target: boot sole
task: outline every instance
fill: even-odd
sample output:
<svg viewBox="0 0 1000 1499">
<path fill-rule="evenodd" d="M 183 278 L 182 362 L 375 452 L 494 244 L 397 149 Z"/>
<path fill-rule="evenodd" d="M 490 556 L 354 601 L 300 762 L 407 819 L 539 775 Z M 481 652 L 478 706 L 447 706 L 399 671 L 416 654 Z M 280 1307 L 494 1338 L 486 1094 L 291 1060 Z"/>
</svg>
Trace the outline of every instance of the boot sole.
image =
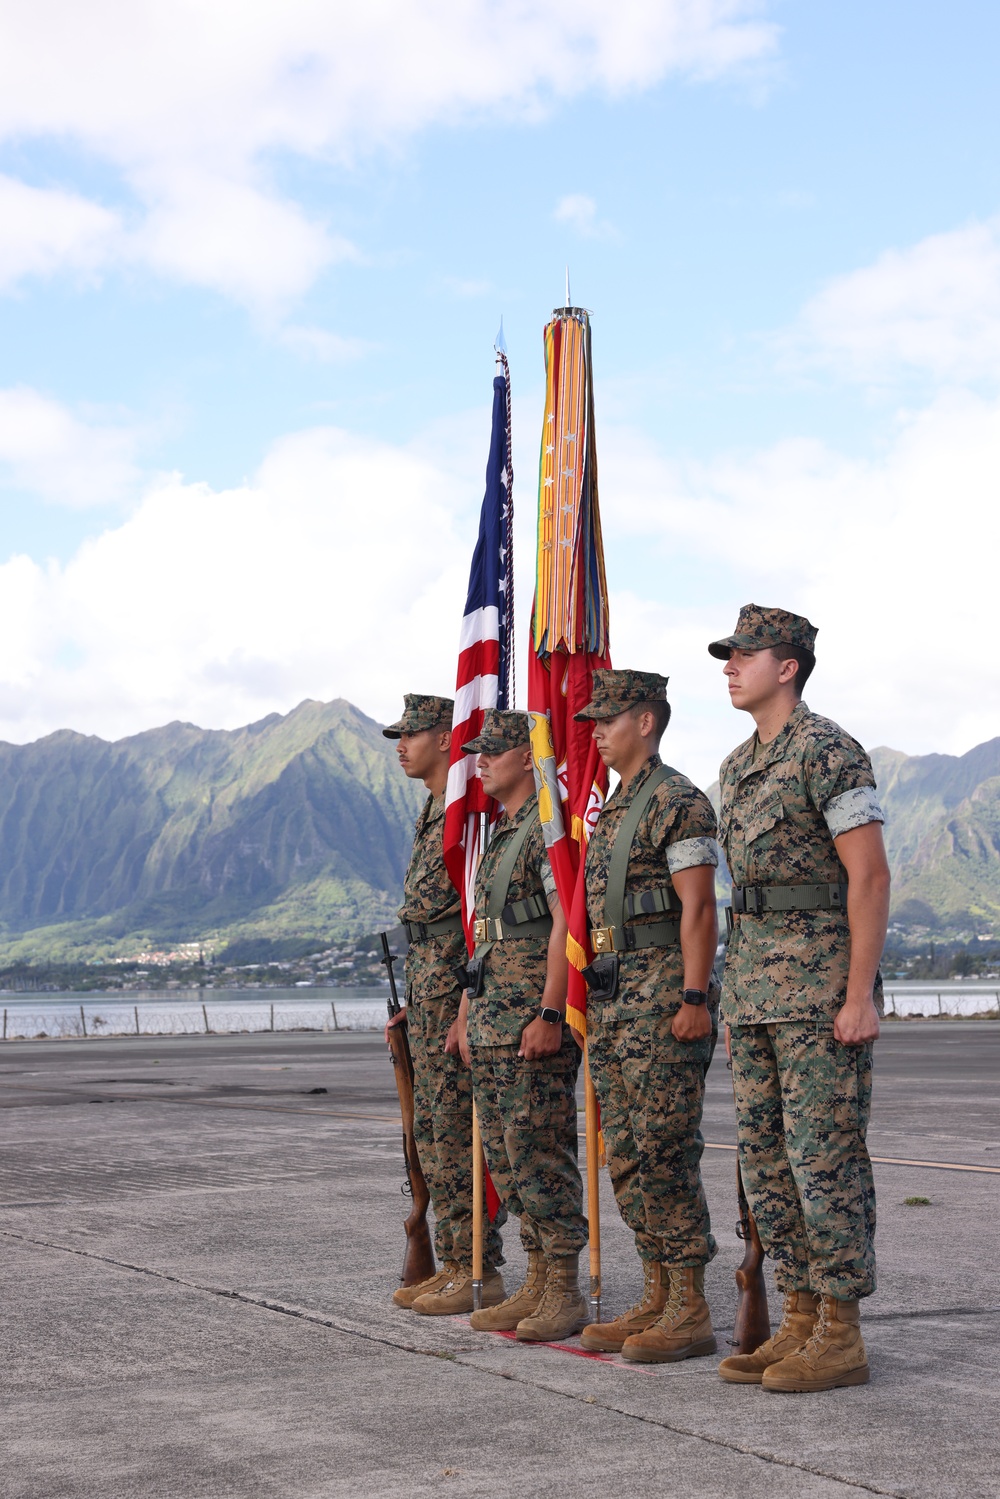
<svg viewBox="0 0 1000 1499">
<path fill-rule="evenodd" d="M 586 1317 L 582 1317 L 561 1331 L 539 1334 L 532 1332 L 522 1333 L 520 1323 L 518 1324 L 515 1334 L 516 1341 L 545 1343 L 556 1342 L 575 1335 L 580 1332 L 586 1324 Z"/>
<path fill-rule="evenodd" d="M 868 1383 L 870 1378 L 870 1368 L 866 1365 L 838 1378 L 816 1382 L 799 1381 L 782 1383 L 762 1382 L 762 1387 L 770 1392 L 779 1393 L 816 1393 L 843 1387 L 863 1385 Z"/>
<path fill-rule="evenodd" d="M 627 1361 L 657 1363 L 677 1362 L 689 1358 L 705 1356 L 718 1351 L 717 1339 L 714 1336 L 676 1351 L 663 1351 L 638 1347 L 633 1350 L 623 1346 L 622 1355 Z"/>
<path fill-rule="evenodd" d="M 471 1297 L 460 1302 L 455 1302 L 446 1306 L 430 1307 L 422 1307 L 414 1303 L 411 1309 L 420 1315 L 435 1316 L 470 1314 L 473 1310 Z M 484 1296 L 481 1309 L 487 1308 L 499 1305 L 505 1298 L 502 1293 L 488 1298 Z"/>
<path fill-rule="evenodd" d="M 515 1330 L 520 1319 L 516 1321 L 507 1320 L 499 1323 L 492 1323 L 488 1326 L 478 1325 L 470 1317 L 470 1328 L 475 1331 L 480 1332 L 511 1332 Z"/>
<path fill-rule="evenodd" d="M 637 1326 L 621 1336 L 603 1336 L 599 1333 L 591 1333 L 589 1337 L 585 1329 L 581 1340 L 581 1346 L 588 1351 L 598 1351 L 616 1353 L 620 1353 L 626 1338 L 645 1331 L 657 1320 L 653 1318 L 644 1326 Z"/>
<path fill-rule="evenodd" d="M 763 1371 L 756 1373 L 723 1370 L 720 1366 L 719 1372 L 720 1378 L 725 1382 L 737 1384 L 762 1385 Z"/>
</svg>

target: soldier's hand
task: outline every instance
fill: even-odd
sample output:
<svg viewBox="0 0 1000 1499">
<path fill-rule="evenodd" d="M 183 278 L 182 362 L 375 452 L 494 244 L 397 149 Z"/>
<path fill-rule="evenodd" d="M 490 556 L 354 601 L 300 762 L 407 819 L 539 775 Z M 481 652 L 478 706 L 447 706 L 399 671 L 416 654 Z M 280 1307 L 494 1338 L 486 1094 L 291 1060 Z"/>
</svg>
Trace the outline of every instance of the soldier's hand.
<svg viewBox="0 0 1000 1499">
<path fill-rule="evenodd" d="M 871 996 L 866 996 L 859 1000 L 849 997 L 836 1016 L 834 1022 L 834 1038 L 842 1044 L 858 1046 L 877 1039 L 880 1033 L 880 1023 L 878 1014 Z"/>
<path fill-rule="evenodd" d="M 459 1014 L 450 1026 L 446 1037 L 444 1049 L 447 1054 L 460 1057 L 462 1061 L 467 1068 L 471 1067 L 471 1056 L 467 1036 L 467 1023 L 463 1015 Z"/>
<path fill-rule="evenodd" d="M 527 1060 L 533 1060 L 556 1053 L 561 1049 L 563 1025 L 551 1023 L 538 1016 L 522 1030 L 518 1055 Z"/>
<path fill-rule="evenodd" d="M 389 1034 L 391 1029 L 399 1025 L 407 1023 L 407 1011 L 405 1005 L 399 1013 L 389 1019 L 386 1024 L 384 1030 L 384 1037 L 388 1045 L 389 1042 Z"/>
<path fill-rule="evenodd" d="M 689 1043 L 702 1039 L 711 1034 L 712 1028 L 712 1018 L 707 1006 L 703 1004 L 694 1005 L 682 1003 L 674 1017 L 671 1029 L 674 1038 L 683 1043 Z"/>
</svg>

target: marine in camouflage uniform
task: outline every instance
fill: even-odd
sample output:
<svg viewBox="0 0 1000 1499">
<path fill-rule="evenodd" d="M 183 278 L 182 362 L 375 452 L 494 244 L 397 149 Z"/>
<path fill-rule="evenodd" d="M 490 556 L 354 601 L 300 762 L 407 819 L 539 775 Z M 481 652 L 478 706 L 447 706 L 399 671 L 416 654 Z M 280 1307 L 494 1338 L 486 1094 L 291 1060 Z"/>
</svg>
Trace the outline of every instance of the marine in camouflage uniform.
<svg viewBox="0 0 1000 1499">
<path fill-rule="evenodd" d="M 619 969 L 617 993 L 610 999 L 593 990 L 587 1000 L 589 1066 L 599 1098 L 607 1163 L 620 1213 L 633 1233 L 644 1272 L 644 1297 L 621 1317 L 584 1328 L 583 1345 L 649 1361 L 667 1361 L 716 1351 L 716 1342 L 703 1296 L 703 1268 L 717 1253 L 700 1168 L 704 1145 L 701 1129 L 705 1081 L 717 1038 L 719 986 L 709 978 L 717 939 L 713 872 L 718 863 L 715 814 L 707 797 L 679 772 L 664 766 L 656 747 L 668 716 L 666 678 L 656 673 L 611 669 L 594 672 L 592 702 L 576 717 L 601 724 L 635 710 L 625 743 L 632 772 L 621 766 L 622 780 L 602 810 L 587 849 L 585 871 L 588 916 L 595 949 L 613 947 Z M 684 953 L 681 940 L 681 902 L 673 877 L 700 866 L 712 871 L 703 951 Z M 626 928 L 613 926 L 622 916 L 605 909 L 613 858 L 630 807 L 646 800 L 628 847 L 624 884 Z M 678 1040 L 672 1028 L 685 994 L 697 1004 L 707 1004 L 711 1024 L 698 1039 Z M 685 989 L 685 968 L 691 961 L 705 989 Z M 650 709 L 649 734 L 643 738 L 636 714 Z M 681 1309 L 688 1287 L 699 1307 Z"/>
<path fill-rule="evenodd" d="M 472 1327 L 483 1330 L 513 1330 L 520 1340 L 546 1341 L 576 1332 L 586 1319 L 586 1303 L 577 1286 L 577 1257 L 587 1238 L 577 1154 L 578 1131 L 575 1089 L 580 1055 L 568 1026 L 562 1025 L 558 1048 L 547 1055 L 525 1056 L 525 1029 L 540 1017 L 547 1026 L 561 1024 L 544 1009 L 554 911 L 559 902 L 541 828 L 531 774 L 527 714 L 488 709 L 480 736 L 462 747 L 468 753 L 487 757 L 523 753 L 526 764 L 521 768 L 530 792 L 512 814 L 505 813 L 497 822 L 476 876 L 477 944 L 472 964 L 482 963 L 482 993 L 469 992 L 467 1030 L 475 1096 L 486 1157 L 496 1190 L 507 1208 L 520 1219 L 521 1240 L 530 1260 L 526 1283 L 500 1306 L 473 1314 Z M 524 835 L 504 891 L 494 890 L 513 842 Z M 565 966 L 559 1005 L 551 1009 L 565 1010 Z M 504 914 L 488 920 L 492 901 Z M 491 790 L 481 759 L 484 786 Z"/>
<path fill-rule="evenodd" d="M 728 757 L 721 768 L 721 838 L 735 889 L 722 1006 L 731 1037 L 741 1173 L 748 1200 L 786 1304 L 780 1331 L 755 1354 L 726 1359 L 719 1370 L 725 1379 L 784 1390 L 822 1389 L 867 1381 L 868 1367 L 858 1324 L 857 1301 L 875 1291 L 875 1193 L 866 1140 L 872 1089 L 872 1041 L 845 1045 L 836 1020 L 846 1003 L 852 956 L 845 846 L 834 843 L 842 835 L 883 822 L 869 756 L 842 728 L 795 700 L 775 736 L 763 743 L 757 732 Z M 807 620 L 783 610 L 747 605 L 741 610 L 735 634 L 708 647 L 730 669 L 767 650 L 775 667 L 784 653 L 811 671 L 816 631 Z M 867 992 L 878 1014 L 882 1014 L 882 980 L 876 970 Z M 888 891 L 888 868 L 873 887 L 875 902 Z M 738 684 L 732 700 L 741 707 Z"/>
<path fill-rule="evenodd" d="M 412 850 L 404 882 L 404 903 L 398 914 L 410 937 L 406 958 L 406 1018 L 414 1069 L 414 1133 L 421 1165 L 429 1187 L 435 1220 L 435 1250 L 442 1269 L 430 1280 L 395 1292 L 396 1304 L 413 1307 L 422 1296 L 435 1295 L 435 1304 L 416 1307 L 417 1311 L 462 1310 L 457 1301 L 471 1300 L 472 1222 L 472 1079 L 460 1056 L 445 1053 L 445 1041 L 458 1013 L 462 992 L 457 973 L 467 960 L 460 897 L 445 867 L 443 856 L 445 791 L 429 795 L 417 820 Z M 404 716 L 382 731 L 387 738 L 398 739 L 428 731 L 450 729 L 453 701 L 439 696 L 406 694 Z M 494 1222 L 484 1221 L 484 1264 L 492 1269 L 504 1262 L 499 1229 L 505 1216 L 502 1212 Z M 442 758 L 446 775 L 447 751 Z"/>
</svg>

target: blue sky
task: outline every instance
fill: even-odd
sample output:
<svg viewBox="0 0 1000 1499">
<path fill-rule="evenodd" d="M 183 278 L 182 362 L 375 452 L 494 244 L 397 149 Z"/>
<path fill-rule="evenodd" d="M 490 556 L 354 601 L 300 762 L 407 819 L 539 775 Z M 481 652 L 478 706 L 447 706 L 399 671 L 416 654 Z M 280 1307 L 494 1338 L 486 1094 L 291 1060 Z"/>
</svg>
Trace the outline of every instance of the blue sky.
<svg viewBox="0 0 1000 1499">
<path fill-rule="evenodd" d="M 1000 51 L 1000 10 L 986 3 L 745 4 L 732 0 L 510 5 L 440 0 L 434 6 L 387 0 L 350 19 L 298 0 L 241 9 L 107 0 L 84 27 L 77 8 L 52 0 L 33 9 L 0 4 L 0 605 L 8 650 L 0 665 L 0 737 L 21 741 L 66 725 L 112 738 L 175 717 L 229 727 L 308 697 L 344 695 L 385 718 L 406 689 L 448 690 L 488 440 L 492 337 L 503 314 L 514 385 L 520 602 L 528 601 L 542 383 L 541 335 L 569 262 L 574 300 L 593 309 L 599 447 L 616 661 L 669 671 L 676 703 L 673 755 L 702 782 L 747 726 L 731 713 L 704 645 L 750 597 L 804 611 L 821 627 L 813 703 L 869 742 L 959 752 L 1000 730 L 986 624 L 992 613 L 1000 427 L 1000 176 L 995 59 Z"/>
</svg>

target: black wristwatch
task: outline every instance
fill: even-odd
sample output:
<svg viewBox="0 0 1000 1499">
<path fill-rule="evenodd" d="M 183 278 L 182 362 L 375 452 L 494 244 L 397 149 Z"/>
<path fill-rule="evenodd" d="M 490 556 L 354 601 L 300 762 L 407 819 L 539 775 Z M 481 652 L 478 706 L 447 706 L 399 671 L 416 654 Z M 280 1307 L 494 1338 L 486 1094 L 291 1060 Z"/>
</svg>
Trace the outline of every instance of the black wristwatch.
<svg viewBox="0 0 1000 1499">
<path fill-rule="evenodd" d="M 564 1017 L 562 1012 L 554 1007 L 546 1006 L 542 1006 L 539 1010 L 539 1018 L 550 1024 L 562 1023 Z"/>
<path fill-rule="evenodd" d="M 682 1002 L 689 1005 L 696 1006 L 706 1005 L 708 1000 L 708 996 L 707 992 L 696 989 L 685 989 L 682 994 Z"/>
</svg>

